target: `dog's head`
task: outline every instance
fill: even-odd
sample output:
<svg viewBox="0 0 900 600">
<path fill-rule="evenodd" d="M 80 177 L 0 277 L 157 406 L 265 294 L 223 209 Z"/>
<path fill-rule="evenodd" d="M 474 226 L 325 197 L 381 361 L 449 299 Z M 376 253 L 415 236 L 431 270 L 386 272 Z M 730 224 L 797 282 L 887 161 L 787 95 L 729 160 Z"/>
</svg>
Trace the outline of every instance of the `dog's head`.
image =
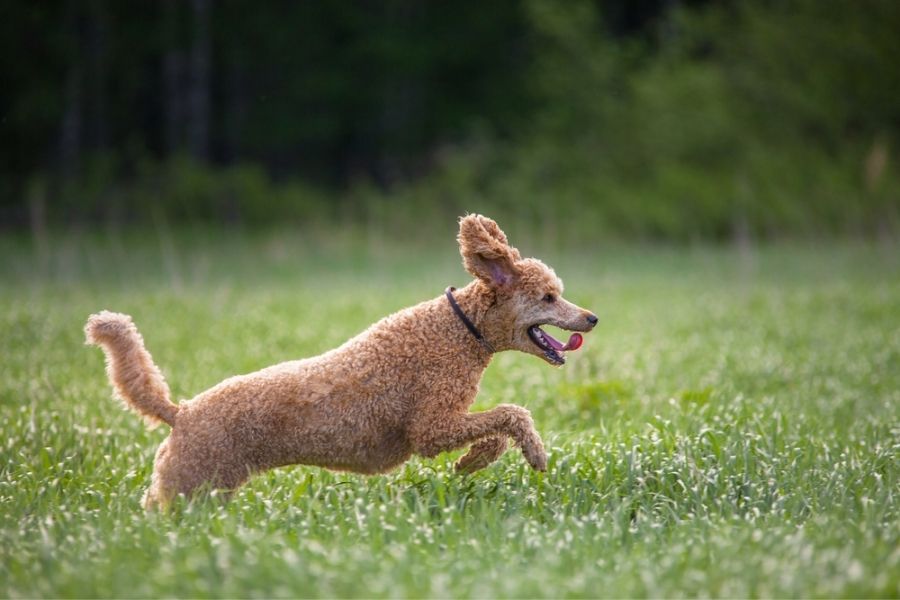
<svg viewBox="0 0 900 600">
<path fill-rule="evenodd" d="M 486 339 L 498 350 L 512 349 L 539 356 L 554 366 L 565 364 L 565 350 L 575 350 L 581 343 L 581 335 L 574 334 L 566 344 L 556 340 L 539 327 L 549 324 L 570 331 L 589 332 L 597 322 L 597 316 L 567 301 L 562 297 L 563 285 L 552 269 L 537 259 L 529 258 L 523 259 L 517 249 L 509 245 L 506 235 L 493 220 L 475 213 L 461 218 L 458 240 L 465 268 L 474 276 L 483 282 L 494 293 L 495 301 L 486 312 L 481 326 Z"/>
</svg>

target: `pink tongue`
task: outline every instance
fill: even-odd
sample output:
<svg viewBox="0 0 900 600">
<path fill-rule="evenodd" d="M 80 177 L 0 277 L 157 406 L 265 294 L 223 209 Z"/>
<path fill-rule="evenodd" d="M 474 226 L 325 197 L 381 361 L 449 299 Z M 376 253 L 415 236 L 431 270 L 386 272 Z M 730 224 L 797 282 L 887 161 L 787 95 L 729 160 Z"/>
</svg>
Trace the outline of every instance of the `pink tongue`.
<svg viewBox="0 0 900 600">
<path fill-rule="evenodd" d="M 557 351 L 562 351 L 577 350 L 583 344 L 583 337 L 578 333 L 573 333 L 566 344 L 564 345 L 560 342 L 545 332 L 544 333 L 544 337 L 553 348 Z"/>
<path fill-rule="evenodd" d="M 563 349 L 572 351 L 576 350 L 581 347 L 583 341 L 583 337 L 578 333 L 573 333 L 570 337 L 567 343 Z"/>
</svg>

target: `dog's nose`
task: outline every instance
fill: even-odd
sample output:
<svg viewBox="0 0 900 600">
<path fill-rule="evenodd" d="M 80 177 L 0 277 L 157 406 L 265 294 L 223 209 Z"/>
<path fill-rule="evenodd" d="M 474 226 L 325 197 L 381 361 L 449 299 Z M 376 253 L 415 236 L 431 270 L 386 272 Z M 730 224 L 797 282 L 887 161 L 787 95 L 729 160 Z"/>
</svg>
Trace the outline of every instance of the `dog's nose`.
<svg viewBox="0 0 900 600">
<path fill-rule="evenodd" d="M 593 314 L 588 314 L 585 319 L 593 326 L 594 324 L 595 326 L 598 321 L 598 317 Z"/>
</svg>

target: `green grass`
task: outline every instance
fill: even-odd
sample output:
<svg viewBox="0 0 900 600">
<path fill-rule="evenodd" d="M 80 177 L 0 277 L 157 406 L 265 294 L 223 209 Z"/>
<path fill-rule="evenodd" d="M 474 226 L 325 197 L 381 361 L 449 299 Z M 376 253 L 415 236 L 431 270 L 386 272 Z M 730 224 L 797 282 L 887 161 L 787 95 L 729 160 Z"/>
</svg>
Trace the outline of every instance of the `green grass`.
<svg viewBox="0 0 900 600">
<path fill-rule="evenodd" d="M 549 449 L 548 473 L 530 472 L 517 450 L 470 478 L 453 475 L 451 455 L 413 460 L 393 474 L 369 478 L 302 467 L 272 471 L 255 479 L 226 504 L 212 497 L 180 506 L 170 515 L 145 515 L 139 504 L 164 427 L 151 431 L 111 399 L 100 350 L 83 346 L 82 324 L 89 313 L 106 307 L 132 314 L 177 397 L 189 397 L 227 376 L 329 349 L 385 314 L 465 282 L 450 233 L 434 246 L 334 237 L 167 235 L 55 236 L 36 246 L 25 240 L 0 237 L 0 428 L 0 595 L 5 597 L 90 596 L 400 596 L 553 597 L 610 596 L 899 596 L 900 588 L 900 270 L 894 249 L 851 246 L 778 246 L 743 256 L 726 249 L 599 249 L 541 252 L 518 239 L 521 250 L 545 257 L 567 282 L 567 298 L 598 312 L 602 322 L 562 370 L 529 356 L 506 354 L 497 357 L 486 374 L 476 409 L 512 401 L 530 408 Z"/>
</svg>

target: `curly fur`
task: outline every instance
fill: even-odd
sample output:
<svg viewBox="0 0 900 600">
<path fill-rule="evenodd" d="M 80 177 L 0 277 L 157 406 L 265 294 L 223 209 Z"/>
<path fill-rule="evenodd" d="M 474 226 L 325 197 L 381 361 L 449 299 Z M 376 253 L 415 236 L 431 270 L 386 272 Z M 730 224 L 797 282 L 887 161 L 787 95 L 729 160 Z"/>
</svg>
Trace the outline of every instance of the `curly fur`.
<svg viewBox="0 0 900 600">
<path fill-rule="evenodd" d="M 125 403 L 152 422 L 171 425 L 171 435 L 158 448 L 151 484 L 144 498 L 145 508 L 165 507 L 176 494 L 189 495 L 202 485 L 233 491 L 256 472 L 295 463 L 368 474 L 390 471 L 415 453 L 430 458 L 444 451 L 472 446 L 455 466 L 464 473 L 483 468 L 501 456 L 512 439 L 532 467 L 543 471 L 548 458 L 528 410 L 515 405 L 501 405 L 482 413 L 468 413 L 491 355 L 468 331 L 442 295 L 386 317 L 337 348 L 315 357 L 282 363 L 254 373 L 230 378 L 178 406 L 170 402 L 168 388 L 129 316 L 105 311 L 90 317 L 85 328 L 88 342 L 102 347 L 106 351 L 109 379 Z M 570 330 L 589 331 L 597 318 L 559 297 L 548 303 L 546 294 L 561 295 L 562 283 L 550 269 L 535 259 L 522 259 L 495 222 L 477 214 L 460 219 L 459 245 L 465 267 L 477 278 L 454 294 L 459 305 L 497 351 L 515 349 L 543 357 L 543 352 L 526 336 L 528 326 L 547 322 Z"/>
</svg>

